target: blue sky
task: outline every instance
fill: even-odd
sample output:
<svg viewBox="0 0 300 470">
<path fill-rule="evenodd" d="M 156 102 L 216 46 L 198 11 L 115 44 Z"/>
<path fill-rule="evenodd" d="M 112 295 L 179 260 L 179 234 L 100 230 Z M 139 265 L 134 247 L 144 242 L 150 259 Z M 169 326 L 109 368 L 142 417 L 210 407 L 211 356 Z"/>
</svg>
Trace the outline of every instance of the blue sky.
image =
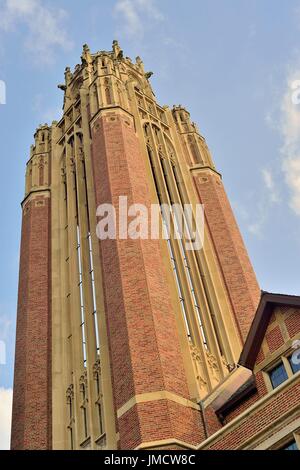
<svg viewBox="0 0 300 470">
<path fill-rule="evenodd" d="M 0 365 L 0 449 L 7 447 L 13 367 L 14 339 L 21 215 L 20 206 L 24 190 L 24 171 L 34 131 L 39 124 L 59 118 L 62 104 L 62 92 L 55 87 L 62 82 L 65 67 L 79 63 L 83 43 L 88 43 L 92 51 L 110 49 L 113 39 L 118 39 L 126 55 L 135 58 L 138 54 L 143 58 L 147 70 L 153 70 L 152 84 L 160 104 L 185 104 L 207 140 L 217 167 L 221 173 L 262 289 L 277 292 L 299 294 L 300 206 L 300 108 L 298 96 L 300 73 L 300 0 L 237 0 L 189 0 L 185 2 L 145 0 L 82 1 L 36 0 L 0 0 L 0 80 L 5 81 L 7 89 L 6 105 L 0 105 L 0 155 L 1 161 L 0 184 L 2 221 L 0 235 L 1 258 L 0 273 L 0 341 L 5 341 L 7 348 L 7 365 Z"/>
</svg>

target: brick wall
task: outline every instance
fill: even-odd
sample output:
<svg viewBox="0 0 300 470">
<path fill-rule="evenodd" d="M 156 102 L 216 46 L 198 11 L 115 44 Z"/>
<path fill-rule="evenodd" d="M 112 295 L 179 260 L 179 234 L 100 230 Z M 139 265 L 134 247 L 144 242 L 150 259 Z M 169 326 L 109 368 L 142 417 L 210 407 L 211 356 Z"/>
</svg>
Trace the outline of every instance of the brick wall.
<svg viewBox="0 0 300 470">
<path fill-rule="evenodd" d="M 270 331 L 266 333 L 266 340 L 269 350 L 270 353 L 272 353 L 279 349 L 282 345 L 283 347 L 284 341 L 283 336 L 279 325 L 277 325 Z"/>
<path fill-rule="evenodd" d="M 259 392 L 254 392 L 254 393 L 250 395 L 241 401 L 241 402 L 237 403 L 235 407 L 227 413 L 224 417 L 224 422 L 223 420 L 224 425 L 225 425 L 242 413 L 257 401 L 260 397 L 258 393 Z"/>
<path fill-rule="evenodd" d="M 128 431 L 123 437 L 121 444 L 121 449 L 134 449 L 140 444 L 159 440 L 174 439 L 196 445 L 205 439 L 204 432 L 201 423 L 201 414 L 191 409 L 169 400 L 161 400 L 157 401 L 152 401 L 145 403 L 141 403 L 133 407 L 119 419 L 120 428 Z"/>
<path fill-rule="evenodd" d="M 300 333 L 300 316 L 299 309 L 294 308 L 296 309 L 290 309 L 289 311 L 290 315 L 285 318 L 285 324 L 290 337 L 292 338 L 296 335 Z"/>
<path fill-rule="evenodd" d="M 51 315 L 50 294 L 51 290 L 50 281 L 50 199 L 39 197 L 27 202 L 23 217 L 20 263 L 16 348 L 14 388 L 11 445 L 12 449 L 51 449 Z"/>
<path fill-rule="evenodd" d="M 260 409 L 251 413 L 248 417 L 243 420 L 237 425 L 228 430 L 215 442 L 209 444 L 207 448 L 210 450 L 234 450 L 243 445 L 246 441 L 260 433 L 262 433 L 284 414 L 289 412 L 289 410 L 297 406 L 298 406 L 300 398 L 300 383 L 299 380 L 290 387 L 275 395 Z"/>
<path fill-rule="evenodd" d="M 206 430 L 208 437 L 212 435 L 220 429 L 222 428 L 222 424 L 219 419 L 215 412 L 215 410 L 210 406 L 208 406 L 205 410 L 205 418 Z"/>
<path fill-rule="evenodd" d="M 255 378 L 257 391 L 235 405 L 224 417 L 223 421 L 224 425 L 228 424 L 258 401 L 269 393 L 265 380 L 263 370 L 260 370 L 261 364 L 264 360 L 263 369 L 267 366 L 270 361 L 276 359 L 276 350 L 279 356 L 284 354 L 284 348 L 282 348 L 285 343 L 284 336 L 285 326 L 291 339 L 300 333 L 300 320 L 299 309 L 288 307 L 276 307 L 271 316 L 265 335 L 262 346 L 258 354 L 255 364 Z M 270 400 L 265 403 L 260 410 L 254 411 L 239 424 L 231 429 L 225 430 L 223 435 L 218 438 L 217 442 L 209 446 L 209 448 L 221 450 L 232 449 L 236 449 L 253 436 L 253 437 L 259 433 L 263 435 L 264 431 L 285 413 L 292 412 L 291 418 L 295 419 L 294 410 L 300 395 L 300 382 L 299 378 L 287 389 L 283 389 L 278 393 L 270 395 Z"/>
</svg>

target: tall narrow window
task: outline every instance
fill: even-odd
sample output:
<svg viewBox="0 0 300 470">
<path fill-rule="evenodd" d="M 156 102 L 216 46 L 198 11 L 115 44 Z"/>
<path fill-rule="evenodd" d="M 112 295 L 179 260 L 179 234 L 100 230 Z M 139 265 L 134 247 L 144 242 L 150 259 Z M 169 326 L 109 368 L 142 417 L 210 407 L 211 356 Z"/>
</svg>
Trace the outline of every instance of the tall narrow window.
<svg viewBox="0 0 300 470">
<path fill-rule="evenodd" d="M 201 310 L 196 298 L 194 284 L 190 272 L 190 268 L 182 239 L 179 228 L 180 221 L 177 220 L 176 215 L 178 215 L 175 211 L 171 209 L 172 211 L 174 224 L 179 246 L 184 264 L 184 268 L 185 270 L 189 288 L 193 300 L 194 306 L 198 321 L 202 337 L 202 340 L 205 348 L 208 349 L 207 337 L 201 316 Z M 164 159 L 160 159 L 162 172 L 164 179 L 167 191 L 170 204 L 173 205 L 174 201 L 172 195 L 169 179 L 171 176 L 169 176 L 164 163 Z M 183 203 L 180 197 L 180 203 L 183 209 Z M 174 174 L 171 174 L 175 179 L 175 184 L 177 181 Z M 188 227 L 187 221 L 184 226 Z"/>
<path fill-rule="evenodd" d="M 111 96 L 111 92 L 109 87 L 106 87 L 105 90 L 106 101 L 107 105 L 110 105 L 112 103 Z"/>
<path fill-rule="evenodd" d="M 269 376 L 273 387 L 274 389 L 276 388 L 288 379 L 288 376 L 285 368 L 283 363 L 282 362 L 275 367 L 269 372 Z"/>
<path fill-rule="evenodd" d="M 99 427 L 99 435 L 101 436 L 105 431 L 104 427 L 103 412 L 103 405 L 102 400 L 103 400 L 101 384 L 101 371 L 100 360 L 98 359 L 94 366 L 94 376 L 95 382 L 96 396 L 96 400 L 95 404 L 97 412 Z"/>
<path fill-rule="evenodd" d="M 68 413 L 69 423 L 67 427 L 69 434 L 70 449 L 74 451 L 74 436 L 73 431 L 74 417 L 73 402 L 74 396 L 73 385 L 70 385 L 70 386 L 67 391 L 67 403 Z"/>
<path fill-rule="evenodd" d="M 100 340 L 98 326 L 98 321 L 97 314 L 98 316 L 96 296 L 95 280 L 94 265 L 93 256 L 92 239 L 90 231 L 90 214 L 87 183 L 86 171 L 86 167 L 84 157 L 82 161 L 83 171 L 83 175 L 85 186 L 85 192 L 87 215 L 87 219 L 88 231 L 87 235 L 89 255 L 89 268 L 90 282 L 92 293 L 92 300 L 93 310 L 92 312 L 94 320 L 94 329 L 96 345 L 97 355 L 101 354 L 100 353 Z M 80 134 L 80 142 L 83 146 L 82 136 Z"/>
<path fill-rule="evenodd" d="M 25 192 L 29 192 L 31 190 L 32 186 L 32 165 L 30 162 L 29 166 L 30 165 L 28 170 L 27 185 L 27 189 L 26 187 L 27 191 Z"/>
<path fill-rule="evenodd" d="M 177 262 L 173 251 L 171 242 L 168 231 L 168 225 L 164 217 L 164 215 L 161 210 L 161 216 L 162 216 L 164 236 L 167 240 L 168 248 L 174 275 L 175 280 L 178 292 L 179 298 L 180 303 L 185 325 L 186 327 L 187 334 L 190 338 L 190 330 L 187 318 L 187 316 L 184 297 L 182 292 L 182 288 L 180 284 L 177 267 Z M 151 149 L 147 145 L 148 154 L 154 182 L 156 189 L 157 196 L 159 201 L 159 204 L 162 205 L 162 200 L 157 180 L 156 175 Z M 145 133 L 147 128 L 145 127 Z"/>
<path fill-rule="evenodd" d="M 80 232 L 79 226 L 77 226 L 77 251 L 78 261 L 79 277 L 78 288 L 79 286 L 80 304 L 80 316 L 81 320 L 82 342 L 83 357 L 84 367 L 88 366 L 87 365 L 87 352 L 86 343 L 85 320 L 85 309 L 84 305 L 83 284 L 82 270 L 81 255 Z"/>
<path fill-rule="evenodd" d="M 191 151 L 193 158 L 195 164 L 203 164 L 203 161 L 197 142 L 194 137 L 190 136 L 188 138 Z"/>
<path fill-rule="evenodd" d="M 99 100 L 98 91 L 97 84 L 95 84 L 94 87 L 94 95 L 96 102 L 97 110 L 98 112 L 99 106 Z"/>
<path fill-rule="evenodd" d="M 94 265 L 93 261 L 92 240 L 91 235 L 89 232 L 88 234 L 89 251 L 90 267 L 90 278 L 92 290 L 93 313 L 94 321 L 95 332 L 96 342 L 97 353 L 99 356 L 100 352 L 100 342 L 98 326 L 97 310 L 96 293 L 95 284 Z"/>
<path fill-rule="evenodd" d="M 39 166 L 39 186 L 43 186 L 44 184 L 44 166 L 45 165 L 41 164 Z"/>
<path fill-rule="evenodd" d="M 86 384 L 86 378 L 84 375 L 81 380 L 80 386 L 81 398 L 82 421 L 83 423 L 84 437 L 87 438 L 88 436 L 88 426 L 87 407 L 87 403 Z"/>
</svg>

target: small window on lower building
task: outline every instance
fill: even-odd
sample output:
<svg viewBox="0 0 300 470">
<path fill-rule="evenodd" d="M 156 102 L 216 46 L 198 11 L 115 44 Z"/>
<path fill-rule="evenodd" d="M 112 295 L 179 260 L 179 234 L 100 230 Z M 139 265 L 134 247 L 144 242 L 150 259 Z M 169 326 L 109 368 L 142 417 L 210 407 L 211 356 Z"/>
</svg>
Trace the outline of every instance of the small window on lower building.
<svg viewBox="0 0 300 470">
<path fill-rule="evenodd" d="M 287 444 L 278 450 L 298 450 L 298 448 L 295 440 L 293 440 L 291 441 Z"/>
<path fill-rule="evenodd" d="M 288 379 L 287 371 L 286 370 L 283 363 L 282 362 L 279 364 L 270 371 L 269 370 L 269 375 L 272 385 L 274 389 L 276 388 Z"/>
<path fill-rule="evenodd" d="M 289 358 L 289 362 L 292 370 L 295 375 L 300 369 L 299 354 L 294 354 L 296 355 L 291 355 Z"/>
</svg>

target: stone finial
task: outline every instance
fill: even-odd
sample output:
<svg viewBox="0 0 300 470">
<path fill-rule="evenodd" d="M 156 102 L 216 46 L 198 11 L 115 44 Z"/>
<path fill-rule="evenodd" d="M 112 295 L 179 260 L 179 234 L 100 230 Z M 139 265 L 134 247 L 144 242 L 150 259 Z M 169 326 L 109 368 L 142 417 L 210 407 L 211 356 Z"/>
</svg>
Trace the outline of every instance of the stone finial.
<svg viewBox="0 0 300 470">
<path fill-rule="evenodd" d="M 123 57 L 123 51 L 121 49 L 117 40 L 114 40 L 112 45 L 113 51 L 115 58 L 122 59 Z"/>
<path fill-rule="evenodd" d="M 71 67 L 66 67 L 65 70 L 65 82 L 67 86 L 71 81 L 72 79 L 72 74 L 70 68 Z"/>
<path fill-rule="evenodd" d="M 86 44 L 84 44 L 83 47 L 83 51 L 81 57 L 82 65 L 85 66 L 91 62 L 91 55 L 89 46 Z"/>
<path fill-rule="evenodd" d="M 144 73 L 144 64 L 141 58 L 139 57 L 141 56 L 137 56 L 136 59 L 136 65 L 138 68 L 139 69 Z"/>
</svg>

